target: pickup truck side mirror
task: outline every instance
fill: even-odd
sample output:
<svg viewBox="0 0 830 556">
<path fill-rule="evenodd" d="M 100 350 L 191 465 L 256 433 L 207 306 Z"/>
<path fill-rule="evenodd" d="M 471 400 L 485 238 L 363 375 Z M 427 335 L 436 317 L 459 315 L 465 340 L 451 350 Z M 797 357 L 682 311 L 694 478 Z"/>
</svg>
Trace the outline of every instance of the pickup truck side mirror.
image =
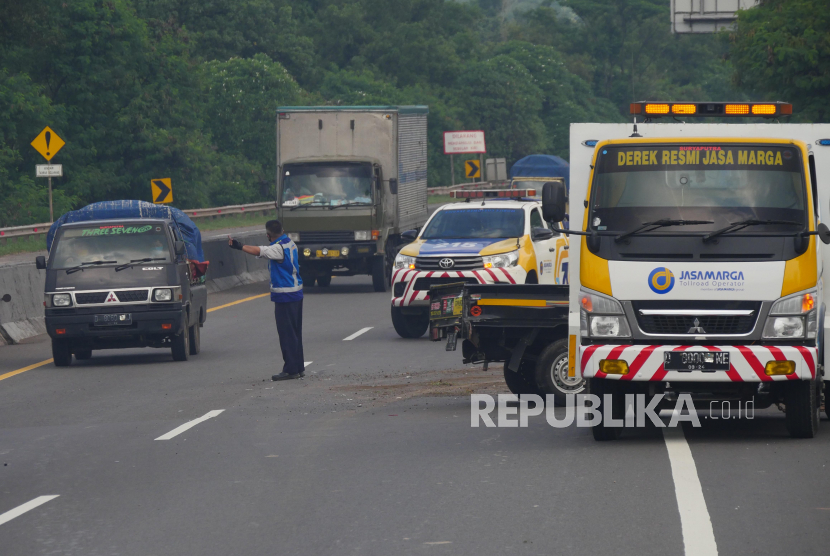
<svg viewBox="0 0 830 556">
<path fill-rule="evenodd" d="M 186 249 L 184 241 L 180 241 L 176 240 L 174 244 L 175 253 L 177 256 L 181 256 L 185 254 L 186 253 Z"/>
<path fill-rule="evenodd" d="M 554 232 L 549 229 L 540 227 L 536 227 L 531 229 L 531 240 L 534 242 L 538 241 L 542 241 L 550 239 L 554 237 Z"/>
<path fill-rule="evenodd" d="M 37 256 L 35 260 L 37 270 L 45 270 L 46 268 L 46 260 L 45 256 Z"/>
<path fill-rule="evenodd" d="M 401 239 L 407 242 L 411 242 L 416 240 L 418 236 L 418 231 L 416 230 L 406 230 L 408 231 L 404 231 L 401 235 Z"/>
<path fill-rule="evenodd" d="M 542 210 L 544 219 L 550 222 L 560 222 L 564 219 L 565 215 L 567 196 L 565 185 L 563 182 L 548 182 L 543 185 L 542 198 Z"/>
<path fill-rule="evenodd" d="M 389 180 L 389 184 L 390 192 L 393 194 L 397 195 L 398 191 L 398 182 L 397 178 L 390 178 Z"/>
</svg>

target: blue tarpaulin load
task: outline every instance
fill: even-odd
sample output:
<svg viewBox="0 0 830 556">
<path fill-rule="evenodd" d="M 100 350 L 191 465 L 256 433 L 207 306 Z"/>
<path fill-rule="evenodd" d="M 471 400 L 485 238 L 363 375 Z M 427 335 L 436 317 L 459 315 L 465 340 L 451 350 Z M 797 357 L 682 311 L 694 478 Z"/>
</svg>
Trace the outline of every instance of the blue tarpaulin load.
<svg viewBox="0 0 830 556">
<path fill-rule="evenodd" d="M 569 190 L 569 163 L 560 157 L 553 155 L 545 155 L 537 154 L 527 156 L 521 159 L 514 164 L 511 169 L 510 174 L 511 179 L 526 177 L 560 177 L 564 178 L 566 186 Z"/>
<path fill-rule="evenodd" d="M 190 218 L 179 209 L 135 200 L 121 200 L 119 201 L 105 201 L 91 204 L 78 210 L 67 212 L 53 223 L 47 235 L 47 250 L 50 250 L 56 233 L 61 225 L 70 223 L 97 220 L 145 218 L 160 218 L 173 220 L 180 231 L 186 246 L 188 260 L 204 262 L 200 231 Z"/>
</svg>

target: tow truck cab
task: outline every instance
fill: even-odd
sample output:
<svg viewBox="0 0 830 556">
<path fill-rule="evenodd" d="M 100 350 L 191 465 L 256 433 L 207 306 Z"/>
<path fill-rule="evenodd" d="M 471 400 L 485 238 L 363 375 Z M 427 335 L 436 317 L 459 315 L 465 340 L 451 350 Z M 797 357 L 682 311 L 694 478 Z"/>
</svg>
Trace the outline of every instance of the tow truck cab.
<svg viewBox="0 0 830 556">
<path fill-rule="evenodd" d="M 589 379 L 591 392 L 601 397 L 606 418 L 592 429 L 597 440 L 615 439 L 621 430 L 606 421 L 625 414 L 626 394 L 662 395 L 665 401 L 674 401 L 679 394 L 690 394 L 695 406 L 704 410 L 714 403 L 752 401 L 756 410 L 777 402 L 786 405 L 786 427 L 794 437 L 811 437 L 816 434 L 823 382 L 826 293 L 821 280 L 823 269 L 822 243 L 830 242 L 830 231 L 821 221 L 829 191 L 822 190 L 820 176 L 830 175 L 830 152 L 820 141 L 830 136 L 829 125 L 644 123 L 632 134 L 630 124 L 574 124 L 571 134 L 571 195 L 584 201 L 584 212 L 572 215 L 572 235 L 579 235 L 578 248 L 571 256 L 572 271 L 569 322 L 571 373 Z M 718 115 L 730 114 L 729 107 L 743 106 L 744 114 L 784 115 L 791 106 L 778 103 L 762 105 L 714 105 Z M 666 114 L 675 109 L 673 103 L 639 103 L 637 113 L 654 117 L 650 109 Z M 706 110 L 713 105 L 679 104 L 681 110 Z"/>
</svg>

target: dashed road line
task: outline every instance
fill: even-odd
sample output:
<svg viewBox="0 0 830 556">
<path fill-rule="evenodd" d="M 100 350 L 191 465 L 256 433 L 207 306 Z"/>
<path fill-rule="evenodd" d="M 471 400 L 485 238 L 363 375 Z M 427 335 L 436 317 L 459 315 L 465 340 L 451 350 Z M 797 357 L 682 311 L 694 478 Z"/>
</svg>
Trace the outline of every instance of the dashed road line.
<svg viewBox="0 0 830 556">
<path fill-rule="evenodd" d="M 1 381 L 19 374 L 35 369 L 53 362 L 52 358 L 30 365 L 26 367 L 0 375 L 0 381 Z"/>
<path fill-rule="evenodd" d="M 347 337 L 342 340 L 345 341 L 350 341 L 356 338 L 374 328 L 372 327 L 365 327 Z"/>
<path fill-rule="evenodd" d="M 213 410 L 201 417 L 188 422 L 155 439 L 156 440 L 169 440 L 193 427 L 198 424 L 212 418 L 217 416 L 222 413 L 224 409 L 219 410 Z"/>
<path fill-rule="evenodd" d="M 58 497 L 60 495 L 43 495 L 45 496 L 40 496 L 0 515 L 0 526 L 23 514 L 45 503 Z"/>
<path fill-rule="evenodd" d="M 313 363 L 313 361 L 305 361 L 304 364 L 304 368 L 309 366 L 309 365 Z"/>
</svg>

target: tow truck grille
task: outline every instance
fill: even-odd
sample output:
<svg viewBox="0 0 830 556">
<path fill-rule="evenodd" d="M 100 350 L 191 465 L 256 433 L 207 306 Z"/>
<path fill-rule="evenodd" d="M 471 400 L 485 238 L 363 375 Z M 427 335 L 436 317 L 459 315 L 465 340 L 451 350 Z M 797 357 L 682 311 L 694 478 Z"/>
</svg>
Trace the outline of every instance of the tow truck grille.
<svg viewBox="0 0 830 556">
<path fill-rule="evenodd" d="M 450 271 L 459 271 L 479 269 L 483 268 L 483 261 L 481 256 L 446 256 L 442 257 L 416 257 L 415 268 L 419 270 Z M 451 260 L 453 264 L 449 267 L 441 266 L 440 262 L 447 259 Z"/>
<path fill-rule="evenodd" d="M 756 315 L 706 315 L 698 316 L 691 315 L 638 315 L 638 321 L 642 331 L 649 334 L 683 334 L 698 335 L 702 333 L 697 329 L 703 329 L 705 334 L 723 335 L 736 334 L 746 334 L 752 331 L 756 320 Z"/>
<path fill-rule="evenodd" d="M 441 277 L 437 278 L 433 277 L 425 278 L 418 278 L 413 285 L 413 289 L 421 291 L 424 290 L 428 290 L 433 286 L 454 283 L 476 284 L 480 283 L 475 278 Z"/>
</svg>

